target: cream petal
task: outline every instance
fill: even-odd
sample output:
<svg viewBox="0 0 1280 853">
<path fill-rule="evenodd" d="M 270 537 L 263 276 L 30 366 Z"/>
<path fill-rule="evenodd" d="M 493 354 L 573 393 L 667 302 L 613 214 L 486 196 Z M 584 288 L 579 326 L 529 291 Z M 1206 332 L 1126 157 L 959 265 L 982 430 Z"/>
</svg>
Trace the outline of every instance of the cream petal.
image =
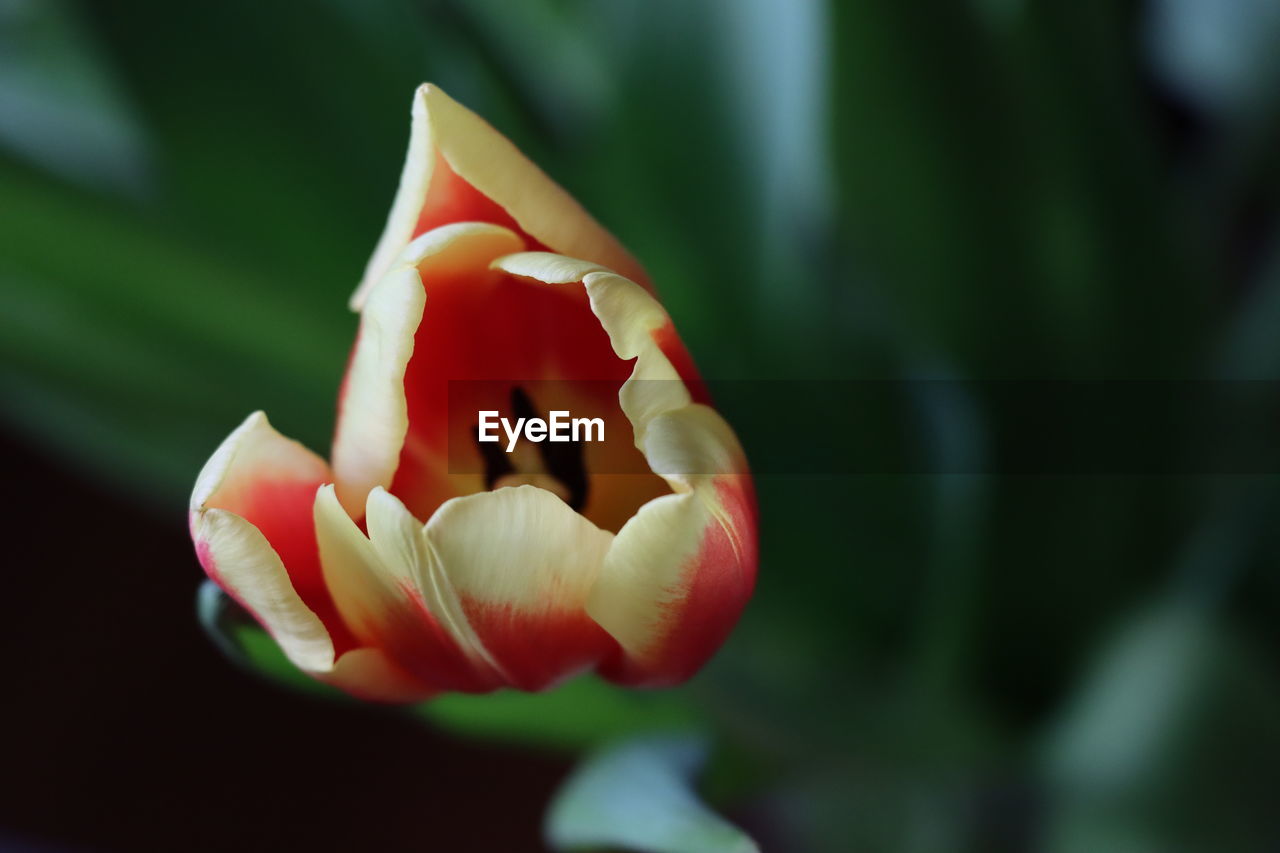
<svg viewBox="0 0 1280 853">
<path fill-rule="evenodd" d="M 382 646 L 385 636 L 397 630 L 413 631 L 413 624 L 406 627 L 396 623 L 416 622 L 418 618 L 411 600 L 413 588 L 408 567 L 400 564 L 387 565 L 377 554 L 369 540 L 338 502 L 333 486 L 323 486 L 317 494 L 314 506 L 316 533 L 325 579 L 343 618 L 362 645 Z"/>
<path fill-rule="evenodd" d="M 409 424 L 403 382 L 404 374 L 413 350 L 415 332 L 421 320 L 425 298 L 418 272 L 411 266 L 392 271 L 373 289 L 361 315 L 360 329 L 340 396 L 338 421 L 332 452 L 336 484 L 341 501 L 355 518 L 361 515 L 365 498 L 375 485 L 390 485 Z"/>
<path fill-rule="evenodd" d="M 617 640 L 627 658 L 605 675 L 630 684 L 670 685 L 689 678 L 722 643 L 752 594 L 757 566 L 755 499 L 749 475 L 729 472 L 741 470 L 741 451 L 723 419 L 706 406 L 692 405 L 656 416 L 649 424 L 644 450 L 652 466 L 672 483 L 677 493 L 648 502 L 620 530 L 606 558 L 604 569 L 587 603 L 587 612 Z"/>
<path fill-rule="evenodd" d="M 334 648 L 329 634 L 317 615 L 309 609 L 295 590 L 282 559 L 256 525 L 243 516 L 258 517 L 261 513 L 289 509 L 279 501 L 263 500 L 264 494 L 273 498 L 282 489 L 301 489 L 298 500 L 329 477 L 328 467 L 322 459 L 298 443 L 279 435 L 260 411 L 249 416 L 218 448 L 199 474 L 190 501 L 190 524 L 198 555 L 209 576 L 252 613 L 275 638 L 288 658 L 302 669 L 314 672 L 332 667 Z"/>
<path fill-rule="evenodd" d="M 193 520 L 198 513 L 212 507 L 239 510 L 262 483 L 321 482 L 329 478 L 329 468 L 323 459 L 300 444 L 279 434 L 270 424 L 265 414 L 260 411 L 252 414 L 227 437 L 207 462 L 198 476 L 190 500 L 190 510 Z"/>
<path fill-rule="evenodd" d="M 310 672 L 328 671 L 334 664 L 334 647 L 328 632 L 317 616 L 303 602 L 293 588 L 283 563 L 258 529 L 248 521 L 226 510 L 209 509 L 202 512 L 193 524 L 193 535 L 201 561 L 210 577 L 252 614 L 275 639 L 288 659 L 301 669 Z"/>
<path fill-rule="evenodd" d="M 331 476 L 324 461 L 301 445 L 278 434 L 260 411 L 252 415 L 224 441 L 202 470 L 192 494 L 190 522 L 198 556 L 210 578 L 247 609 L 277 642 L 285 656 L 302 671 L 357 696 L 374 701 L 401 702 L 422 699 L 432 691 L 384 657 L 377 649 L 351 649 L 335 659 L 335 643 L 327 627 L 301 597 L 276 547 L 244 513 L 281 535 L 288 533 L 274 516 L 283 513 L 292 514 L 313 502 L 317 487 Z M 316 544 L 309 524 L 281 543 L 292 558 L 315 557 Z"/>
<path fill-rule="evenodd" d="M 402 251 L 395 266 L 406 265 L 416 267 L 425 279 L 434 275 L 451 276 L 484 269 L 496 258 L 524 249 L 524 240 L 509 229 L 495 224 L 480 222 L 460 222 L 434 228 L 411 241 Z"/>
<path fill-rule="evenodd" d="M 458 647 L 480 671 L 503 678 L 501 668 L 489 653 L 468 621 L 457 593 L 428 541 L 424 525 L 411 514 L 399 499 L 379 487 L 369 495 L 367 518 L 370 539 L 379 558 L 388 566 L 407 566 L 406 580 L 414 585 L 431 613 Z"/>
<path fill-rule="evenodd" d="M 492 261 L 491 268 L 503 271 L 511 275 L 543 282 L 549 284 L 578 284 L 589 274 L 595 272 L 610 272 L 606 268 L 590 262 L 549 252 L 528 251 L 509 254 L 499 257 Z"/>
<path fill-rule="evenodd" d="M 587 258 L 641 282 L 647 281 L 642 268 L 610 233 L 598 224 L 574 199 L 518 151 L 513 144 L 474 113 L 457 103 L 436 87 L 426 83 L 417 90 L 413 104 L 410 142 L 397 194 L 382 235 L 366 269 L 365 275 L 350 302 L 358 311 L 372 286 L 384 276 L 413 236 L 424 205 L 428 203 L 431 179 L 439 153 L 458 176 L 505 210 L 526 234 L 553 250 L 569 256 Z"/>
<path fill-rule="evenodd" d="M 516 687 L 540 690 L 597 663 L 613 649 L 612 641 L 585 615 L 584 602 L 599 573 L 613 537 L 570 509 L 560 498 L 540 488 L 525 485 L 451 499 L 439 508 L 426 525 L 426 538 L 457 594 L 469 624 Z"/>
<path fill-rule="evenodd" d="M 508 229 L 484 223 L 461 223 L 437 228 L 417 238 L 403 250 L 396 266 L 372 289 L 363 308 L 357 340 L 340 397 L 338 422 L 333 449 L 334 479 L 340 501 L 354 519 L 362 516 L 367 495 L 376 487 L 390 487 L 409 425 L 404 375 L 414 348 L 414 337 L 424 315 L 425 291 L 422 283 L 438 275 L 451 275 L 469 270 L 484 271 L 494 257 L 522 248 L 523 241 Z"/>
<path fill-rule="evenodd" d="M 370 496 L 368 511 L 370 537 L 362 532 L 339 503 L 332 487 L 323 487 L 317 495 L 315 505 L 316 532 L 324 573 L 342 617 L 363 645 L 382 649 L 388 656 L 419 679 L 439 690 L 486 690 L 499 685 L 500 678 L 472 655 L 476 649 L 462 648 L 452 635 L 448 622 L 440 619 L 435 611 L 440 607 L 437 589 L 429 584 L 425 596 L 418 579 L 439 572 L 430 566 L 431 554 L 422 543 L 422 526 L 413 523 L 401 504 L 380 489 Z"/>
<path fill-rule="evenodd" d="M 586 609 L 620 643 L 626 658 L 608 675 L 626 683 L 654 685 L 676 684 L 692 675 L 721 644 L 750 598 L 757 569 L 755 496 L 742 449 L 728 423 L 709 406 L 693 402 L 691 391 L 658 343 L 655 333 L 671 322 L 655 299 L 636 284 L 611 273 L 590 273 L 584 280 L 592 305 L 620 357 L 636 359 L 632 375 L 619 392 L 621 407 L 632 423 L 636 442 L 653 471 L 663 477 L 677 494 L 658 498 L 645 505 L 619 532 Z"/>
<path fill-rule="evenodd" d="M 656 299 L 633 282 L 610 272 L 597 272 L 586 275 L 584 281 L 593 309 L 609 337 L 619 358 L 636 360 L 630 377 L 619 391 L 619 403 L 633 426 L 636 446 L 645 453 L 645 438 L 650 422 L 663 413 L 679 409 L 692 403 L 691 392 L 676 369 L 659 347 L 654 336 L 657 331 L 670 323 L 670 319 Z"/>
</svg>

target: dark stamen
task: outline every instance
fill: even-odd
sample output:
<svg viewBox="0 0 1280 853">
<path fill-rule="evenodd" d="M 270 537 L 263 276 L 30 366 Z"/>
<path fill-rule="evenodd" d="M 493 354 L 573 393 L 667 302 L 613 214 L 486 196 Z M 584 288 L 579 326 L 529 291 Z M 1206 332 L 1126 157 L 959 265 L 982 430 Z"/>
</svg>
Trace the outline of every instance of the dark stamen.
<svg viewBox="0 0 1280 853">
<path fill-rule="evenodd" d="M 477 448 L 483 460 L 485 468 L 484 473 L 485 489 L 491 490 L 498 479 L 514 472 L 515 470 L 511 463 L 509 455 L 504 451 L 500 442 L 479 442 L 479 431 L 477 427 L 473 432 Z"/>
<path fill-rule="evenodd" d="M 589 481 L 585 464 L 583 443 L 579 440 L 560 443 L 545 442 L 538 446 L 540 454 L 547 471 L 566 487 L 570 496 L 567 502 L 574 510 L 581 510 L 585 505 L 589 491 Z"/>
<path fill-rule="evenodd" d="M 560 482 L 568 493 L 566 503 L 575 510 L 581 510 L 586 504 L 589 492 L 589 481 L 585 465 L 582 441 L 556 442 L 545 441 L 540 444 L 538 450 L 545 472 Z M 479 441 L 478 428 L 475 432 L 476 445 L 485 465 L 484 480 L 486 489 L 492 489 L 497 481 L 503 477 L 517 472 L 512 463 L 510 454 L 505 451 L 500 443 Z M 513 386 L 510 395 L 511 408 L 515 417 L 525 419 L 542 417 L 526 391 L 518 386 Z"/>
<path fill-rule="evenodd" d="M 527 419 L 541 416 L 526 391 L 521 386 L 513 386 L 510 393 L 510 401 L 514 416 L 519 419 Z"/>
</svg>

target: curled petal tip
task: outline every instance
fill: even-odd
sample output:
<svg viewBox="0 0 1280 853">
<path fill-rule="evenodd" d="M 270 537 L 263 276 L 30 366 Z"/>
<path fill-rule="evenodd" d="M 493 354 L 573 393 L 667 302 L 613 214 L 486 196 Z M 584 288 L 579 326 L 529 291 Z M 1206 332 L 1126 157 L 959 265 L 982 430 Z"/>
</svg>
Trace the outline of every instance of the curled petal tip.
<svg viewBox="0 0 1280 853">
<path fill-rule="evenodd" d="M 622 245 L 569 195 L 494 128 L 432 84 L 422 84 L 416 91 L 413 101 L 410 140 L 400 181 L 385 228 L 350 304 L 354 311 L 360 308 L 368 291 L 386 272 L 403 249 L 412 239 L 439 225 L 463 221 L 482 221 L 509 227 L 526 239 L 526 244 L 602 264 L 648 286 L 644 270 Z"/>
</svg>

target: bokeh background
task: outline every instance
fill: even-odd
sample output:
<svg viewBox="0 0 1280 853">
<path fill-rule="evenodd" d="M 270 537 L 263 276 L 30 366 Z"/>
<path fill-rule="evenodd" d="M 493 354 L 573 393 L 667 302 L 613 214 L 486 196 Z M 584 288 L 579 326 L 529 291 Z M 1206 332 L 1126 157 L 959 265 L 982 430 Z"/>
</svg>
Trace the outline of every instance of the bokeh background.
<svg viewBox="0 0 1280 853">
<path fill-rule="evenodd" d="M 695 725 L 715 746 L 701 791 L 770 851 L 1045 851 L 1049 853 L 1244 853 L 1280 849 L 1280 549 L 1275 459 L 1223 473 L 1179 463 L 1177 394 L 1143 422 L 1164 462 L 1153 472 L 1000 471 L 1002 452 L 1035 453 L 1045 436 L 984 397 L 982 380 L 1272 380 L 1280 376 L 1280 8 L 1263 0 L 897 2 L 893 0 L 426 0 L 190 3 L 0 0 L 0 428 L 4 443 L 5 691 L 0 713 L 0 848 L 43 850 L 540 850 L 540 816 L 558 784 L 589 749 L 636 732 Z M 251 409 L 265 408 L 282 432 L 327 450 L 336 389 L 356 322 L 344 307 L 387 213 L 406 146 L 410 94 L 427 79 L 489 119 L 609 226 L 646 264 L 705 376 L 753 382 L 726 400 L 726 412 L 761 471 L 763 561 L 757 595 L 726 649 L 687 688 L 655 695 L 622 694 L 586 680 L 549 696 L 449 700 L 404 714 L 323 699 L 235 665 L 201 631 L 192 605 L 201 576 L 184 531 L 186 493 L 206 456 Z M 887 414 L 840 402 L 854 381 L 900 381 L 917 404 Z M 1265 441 L 1280 425 L 1268 393 L 1231 416 L 1227 440 Z M 906 452 L 932 469 L 856 471 L 849 461 Z M 800 387 L 831 417 L 788 433 L 779 418 L 804 419 Z M 831 460 L 787 470 L 789 441 Z"/>
</svg>

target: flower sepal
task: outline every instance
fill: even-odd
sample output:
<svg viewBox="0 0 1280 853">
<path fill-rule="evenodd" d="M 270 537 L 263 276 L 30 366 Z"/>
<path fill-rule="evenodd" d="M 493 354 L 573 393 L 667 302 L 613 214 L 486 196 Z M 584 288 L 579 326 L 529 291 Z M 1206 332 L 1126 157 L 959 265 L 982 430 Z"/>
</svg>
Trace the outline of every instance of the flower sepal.
<svg viewBox="0 0 1280 853">
<path fill-rule="evenodd" d="M 274 639 L 263 629 L 247 610 L 235 601 L 212 580 L 206 579 L 198 589 L 196 597 L 197 619 L 203 631 L 228 660 L 242 670 L 287 688 L 342 699 L 351 699 L 347 694 L 308 675 L 289 662 Z"/>
</svg>

